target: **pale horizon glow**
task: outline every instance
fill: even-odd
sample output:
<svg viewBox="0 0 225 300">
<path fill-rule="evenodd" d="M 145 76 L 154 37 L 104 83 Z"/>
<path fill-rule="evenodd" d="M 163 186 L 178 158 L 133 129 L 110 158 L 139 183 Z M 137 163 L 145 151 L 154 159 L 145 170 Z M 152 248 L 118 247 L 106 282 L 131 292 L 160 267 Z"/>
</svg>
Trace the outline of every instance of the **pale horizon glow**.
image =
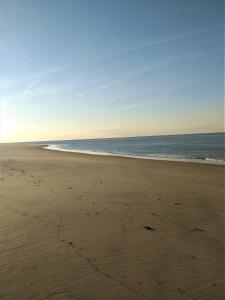
<svg viewBox="0 0 225 300">
<path fill-rule="evenodd" d="M 197 0 L 174 0 L 166 2 L 162 0 L 124 1 L 104 1 L 100 0 L 86 1 L 54 1 L 25 1 L 3 1 L 0 7 L 3 27 L 0 46 L 1 67 L 0 76 L 1 101 L 0 130 L 0 142 L 13 142 L 118 137 L 220 132 L 224 132 L 224 105 L 223 101 L 224 89 L 223 73 L 224 57 L 223 38 L 224 34 L 223 15 L 223 0 Z"/>
</svg>

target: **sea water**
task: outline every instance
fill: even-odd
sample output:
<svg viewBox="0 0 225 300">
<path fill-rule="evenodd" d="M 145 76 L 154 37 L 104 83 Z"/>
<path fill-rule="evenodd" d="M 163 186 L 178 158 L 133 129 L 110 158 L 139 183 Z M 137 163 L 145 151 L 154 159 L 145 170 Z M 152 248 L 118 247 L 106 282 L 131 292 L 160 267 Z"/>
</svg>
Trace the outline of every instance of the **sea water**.
<svg viewBox="0 0 225 300">
<path fill-rule="evenodd" d="M 44 143 L 46 149 L 74 152 L 93 154 L 104 155 L 124 156 L 151 159 L 177 160 L 216 163 L 225 163 L 224 150 L 224 141 L 225 133 L 209 133 L 205 134 L 196 134 L 174 135 L 155 136 L 135 137 L 118 138 L 75 140 L 47 141 L 38 143 Z"/>
</svg>

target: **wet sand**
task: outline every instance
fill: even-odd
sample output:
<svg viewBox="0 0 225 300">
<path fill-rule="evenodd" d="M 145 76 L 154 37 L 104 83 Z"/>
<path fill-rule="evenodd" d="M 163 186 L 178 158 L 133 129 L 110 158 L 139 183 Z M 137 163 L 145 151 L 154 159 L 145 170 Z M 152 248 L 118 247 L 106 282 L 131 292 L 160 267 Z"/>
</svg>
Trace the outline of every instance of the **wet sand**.
<svg viewBox="0 0 225 300">
<path fill-rule="evenodd" d="M 174 300 L 224 300 L 224 167 L 214 165 L 174 162 L 141 160 L 126 158 L 84 155 L 46 150 L 37 146 L 1 144 L 0 149 L 0 300 L 56 299 L 97 300 L 131 299 Z"/>
</svg>

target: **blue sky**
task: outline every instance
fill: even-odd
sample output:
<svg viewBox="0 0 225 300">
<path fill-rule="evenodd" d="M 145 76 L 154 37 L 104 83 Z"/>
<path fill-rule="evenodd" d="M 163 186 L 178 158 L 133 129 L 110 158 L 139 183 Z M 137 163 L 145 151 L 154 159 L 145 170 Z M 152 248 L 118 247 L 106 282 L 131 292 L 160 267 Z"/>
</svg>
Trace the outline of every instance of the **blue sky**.
<svg viewBox="0 0 225 300">
<path fill-rule="evenodd" d="M 223 131 L 223 73 L 224 59 L 223 38 L 224 32 L 223 15 L 224 11 L 222 0 L 105 0 L 44 1 L 2 0 L 1 5 L 1 35 L 0 52 L 1 64 L 0 75 L 1 97 L 1 141 L 15 141 L 126 136 Z"/>
</svg>

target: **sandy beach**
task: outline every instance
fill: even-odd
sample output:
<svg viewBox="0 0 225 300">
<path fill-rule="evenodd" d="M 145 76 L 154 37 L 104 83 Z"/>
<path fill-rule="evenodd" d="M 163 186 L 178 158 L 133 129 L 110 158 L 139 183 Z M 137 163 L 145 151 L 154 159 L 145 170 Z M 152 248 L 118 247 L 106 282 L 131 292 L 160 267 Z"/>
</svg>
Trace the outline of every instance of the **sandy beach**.
<svg viewBox="0 0 225 300">
<path fill-rule="evenodd" d="M 43 149 L 39 146 L 20 144 L 1 144 L 0 149 L 0 300 L 63 299 L 90 300 L 112 300 L 116 299 L 131 300 L 147 299 L 152 300 L 220 300 L 224 299 L 224 166 L 203 164 L 144 160 L 127 158 L 86 155 L 54 151 Z"/>
</svg>

